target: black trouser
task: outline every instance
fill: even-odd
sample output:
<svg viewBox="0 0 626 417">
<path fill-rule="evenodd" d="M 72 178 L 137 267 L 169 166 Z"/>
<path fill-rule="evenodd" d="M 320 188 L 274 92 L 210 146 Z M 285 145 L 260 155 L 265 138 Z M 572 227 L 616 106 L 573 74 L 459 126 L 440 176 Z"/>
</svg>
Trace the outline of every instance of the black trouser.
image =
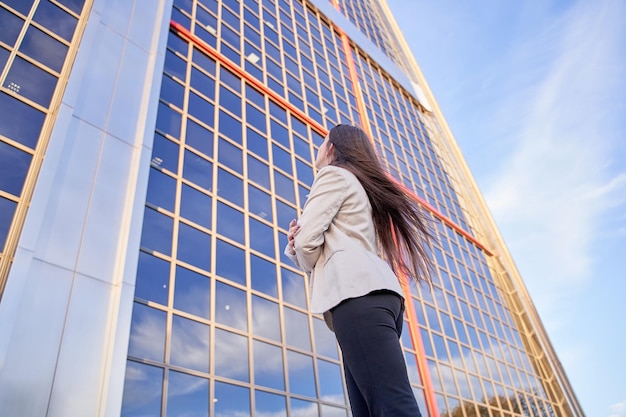
<svg viewBox="0 0 626 417">
<path fill-rule="evenodd" d="M 389 291 L 377 291 L 367 295 L 346 300 L 331 310 L 334 330 L 343 354 L 345 376 L 353 417 L 420 417 L 421 415 L 410 385 L 405 362 L 399 339 L 402 330 L 404 306 L 401 296 Z"/>
</svg>

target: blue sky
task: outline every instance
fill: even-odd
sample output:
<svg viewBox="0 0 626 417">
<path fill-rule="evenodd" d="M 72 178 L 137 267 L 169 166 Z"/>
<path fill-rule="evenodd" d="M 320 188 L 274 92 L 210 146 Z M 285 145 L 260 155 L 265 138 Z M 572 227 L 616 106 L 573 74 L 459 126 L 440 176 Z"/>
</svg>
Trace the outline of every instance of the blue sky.
<svg viewBox="0 0 626 417">
<path fill-rule="evenodd" d="M 468 163 L 516 263 L 587 417 L 626 417 L 626 0 L 551 1 L 517 1 L 476 0 L 469 2 L 446 0 L 387 0 Z"/>
</svg>

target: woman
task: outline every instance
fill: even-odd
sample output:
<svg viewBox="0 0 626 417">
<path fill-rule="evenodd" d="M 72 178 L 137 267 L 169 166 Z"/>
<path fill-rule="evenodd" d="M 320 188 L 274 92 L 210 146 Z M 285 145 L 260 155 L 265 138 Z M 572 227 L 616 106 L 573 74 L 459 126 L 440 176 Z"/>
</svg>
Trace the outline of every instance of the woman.
<svg viewBox="0 0 626 417">
<path fill-rule="evenodd" d="M 418 281 L 429 280 L 430 264 L 427 249 L 429 235 L 426 223 L 414 199 L 384 172 L 372 145 L 364 131 L 351 125 L 338 125 L 331 130 L 319 149 L 315 163 L 319 170 L 300 218 L 290 222 L 285 254 L 310 276 L 310 310 L 315 313 L 322 313 L 330 329 L 334 331 L 342 351 L 346 382 L 353 416 L 417 417 L 421 416 L 409 382 L 404 358 L 399 341 L 403 323 L 404 301 L 398 276 L 407 276 Z"/>
</svg>

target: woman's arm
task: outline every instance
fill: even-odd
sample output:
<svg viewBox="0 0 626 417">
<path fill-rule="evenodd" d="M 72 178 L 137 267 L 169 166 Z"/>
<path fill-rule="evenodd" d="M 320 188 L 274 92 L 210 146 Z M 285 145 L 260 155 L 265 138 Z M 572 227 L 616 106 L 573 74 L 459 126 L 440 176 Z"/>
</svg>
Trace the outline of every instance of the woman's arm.
<svg viewBox="0 0 626 417">
<path fill-rule="evenodd" d="M 297 223 L 299 228 L 294 234 L 293 245 L 298 265 L 305 271 L 311 271 L 319 258 L 324 242 L 324 233 L 329 227 L 345 199 L 348 191 L 348 184 L 340 168 L 333 166 L 327 166 L 319 171 L 316 177 L 301 216 Z"/>
</svg>

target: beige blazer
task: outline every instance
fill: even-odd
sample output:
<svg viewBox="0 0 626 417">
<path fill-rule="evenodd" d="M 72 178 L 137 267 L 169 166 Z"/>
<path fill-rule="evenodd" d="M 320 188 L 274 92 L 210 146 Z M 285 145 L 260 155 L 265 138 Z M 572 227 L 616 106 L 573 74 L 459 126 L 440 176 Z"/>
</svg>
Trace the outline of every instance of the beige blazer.
<svg viewBox="0 0 626 417">
<path fill-rule="evenodd" d="M 310 310 L 314 313 L 323 313 L 327 324 L 332 329 L 329 310 L 345 299 L 361 296 L 375 290 L 387 289 L 403 295 L 399 281 L 388 264 L 377 255 L 378 249 L 370 202 L 364 189 L 358 179 L 349 171 L 340 167 L 330 165 L 323 168 L 318 172 L 298 223 L 300 227 L 294 238 L 294 252 L 290 251 L 289 246 L 285 247 L 285 253 L 295 264 L 309 275 L 310 295 Z"/>
</svg>

